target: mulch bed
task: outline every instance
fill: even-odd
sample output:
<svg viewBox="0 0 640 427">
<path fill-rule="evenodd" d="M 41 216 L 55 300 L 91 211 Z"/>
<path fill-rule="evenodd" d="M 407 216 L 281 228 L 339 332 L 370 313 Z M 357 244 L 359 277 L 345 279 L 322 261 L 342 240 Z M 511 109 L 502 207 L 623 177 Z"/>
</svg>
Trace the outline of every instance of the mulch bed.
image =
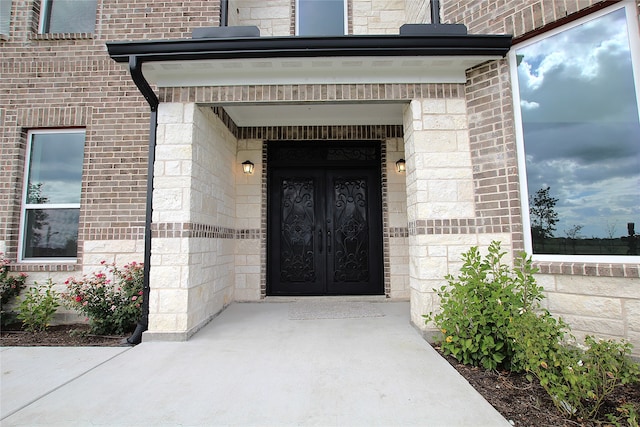
<svg viewBox="0 0 640 427">
<path fill-rule="evenodd" d="M 500 413 L 515 426 L 521 427 L 530 426 L 543 427 L 547 426 L 560 427 L 572 427 L 576 426 L 593 427 L 609 426 L 614 424 L 592 421 L 583 421 L 565 418 L 555 407 L 551 398 L 541 386 L 535 382 L 529 382 L 524 375 L 505 371 L 486 370 L 481 368 L 468 366 L 461 364 L 452 357 L 442 355 L 446 360 Z M 601 414 L 616 413 L 616 409 L 625 403 L 640 403 L 640 383 L 622 387 L 605 402 L 601 408 Z M 621 426 L 627 425 L 626 420 L 621 419 Z"/>
<path fill-rule="evenodd" d="M 32 332 L 22 331 L 19 326 L 13 325 L 3 329 L 0 335 L 0 346 L 108 346 L 110 347 L 123 345 L 121 343 L 128 336 L 106 336 L 89 334 L 89 326 L 85 324 L 75 324 L 73 325 L 56 325 L 48 327 L 45 331 L 39 332 Z"/>
<path fill-rule="evenodd" d="M 555 407 L 551 399 L 540 385 L 529 382 L 524 375 L 503 371 L 496 371 L 462 365 L 450 356 L 443 356 L 476 390 L 508 420 L 516 427 L 534 426 L 573 427 L 577 426 L 592 427 L 602 427 L 610 424 L 599 422 L 571 420 L 564 417 Z M 88 324 L 50 326 L 46 331 L 33 333 L 22 331 L 15 327 L 3 329 L 0 335 L 0 346 L 120 346 L 127 336 L 96 336 L 88 333 Z M 622 388 L 603 405 L 603 413 L 616 413 L 616 408 L 627 402 L 640 402 L 640 383 Z M 626 425 L 626 421 L 622 421 L 620 425 Z"/>
</svg>

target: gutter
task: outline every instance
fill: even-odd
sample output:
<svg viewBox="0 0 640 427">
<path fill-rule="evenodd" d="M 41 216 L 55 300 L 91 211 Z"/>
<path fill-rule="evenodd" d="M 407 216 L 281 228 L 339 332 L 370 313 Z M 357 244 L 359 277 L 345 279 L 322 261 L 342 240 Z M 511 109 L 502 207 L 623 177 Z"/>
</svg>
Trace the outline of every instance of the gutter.
<svg viewBox="0 0 640 427">
<path fill-rule="evenodd" d="M 144 62 L 201 60 L 210 59 L 290 58 L 299 57 L 347 57 L 382 56 L 506 56 L 511 46 L 512 35 L 423 34 L 418 31 L 413 31 L 414 25 L 411 25 L 412 31 L 398 35 L 375 35 L 320 37 L 252 37 L 191 39 L 106 43 L 110 57 L 120 63 L 126 63 L 132 55 Z"/>
</svg>

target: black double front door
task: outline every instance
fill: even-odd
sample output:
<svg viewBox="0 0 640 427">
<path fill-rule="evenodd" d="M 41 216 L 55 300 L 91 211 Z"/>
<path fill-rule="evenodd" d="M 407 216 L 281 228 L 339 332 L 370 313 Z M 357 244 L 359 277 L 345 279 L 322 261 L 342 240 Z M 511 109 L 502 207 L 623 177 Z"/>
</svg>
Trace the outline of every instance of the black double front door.
<svg viewBox="0 0 640 427">
<path fill-rule="evenodd" d="M 366 144 L 335 145 L 316 142 L 307 144 L 297 142 L 288 144 L 274 144 L 269 150 L 269 160 L 268 193 L 268 277 L 267 291 L 269 295 L 359 295 L 383 294 L 379 147 Z M 296 155 L 303 147 L 311 150 L 303 155 Z"/>
</svg>

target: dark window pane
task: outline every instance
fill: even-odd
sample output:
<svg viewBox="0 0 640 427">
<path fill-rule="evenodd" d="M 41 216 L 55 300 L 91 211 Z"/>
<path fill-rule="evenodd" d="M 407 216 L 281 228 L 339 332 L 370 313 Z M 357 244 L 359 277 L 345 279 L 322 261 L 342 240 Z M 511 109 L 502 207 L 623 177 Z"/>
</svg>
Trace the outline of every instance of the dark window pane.
<svg viewBox="0 0 640 427">
<path fill-rule="evenodd" d="M 634 223 L 636 231 L 640 226 L 640 123 L 626 15 L 623 8 L 516 50 L 518 78 L 525 152 L 533 249 L 537 254 L 600 255 L 637 255 L 634 242 L 637 237 L 629 237 L 628 224 Z"/>
<path fill-rule="evenodd" d="M 93 33 L 95 29 L 96 13 L 96 6 L 97 0 L 49 0 L 48 16 L 45 22 L 44 33 Z"/>
<path fill-rule="evenodd" d="M 26 214 L 24 241 L 24 258 L 58 257 L 73 258 L 77 256 L 77 246 L 79 215 L 79 209 L 27 209 Z"/>
<path fill-rule="evenodd" d="M 344 35 L 344 0 L 299 0 L 298 7 L 298 34 L 302 36 L 315 36 Z"/>
<path fill-rule="evenodd" d="M 84 147 L 84 133 L 44 133 L 32 135 L 30 165 L 28 181 L 27 204 L 47 204 L 80 203 L 81 184 Z"/>
</svg>

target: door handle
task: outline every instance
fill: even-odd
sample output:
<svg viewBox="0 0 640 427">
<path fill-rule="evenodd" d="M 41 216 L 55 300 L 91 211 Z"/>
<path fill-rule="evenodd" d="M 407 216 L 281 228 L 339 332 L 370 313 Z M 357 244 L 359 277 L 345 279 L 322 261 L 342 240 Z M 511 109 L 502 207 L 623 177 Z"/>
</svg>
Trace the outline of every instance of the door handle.
<svg viewBox="0 0 640 427">
<path fill-rule="evenodd" d="M 331 251 L 331 231 L 327 231 L 327 252 L 330 253 Z"/>
<path fill-rule="evenodd" d="M 319 252 L 321 255 L 323 248 L 323 239 L 322 230 L 320 229 L 319 228 L 318 233 L 319 248 Z"/>
</svg>

